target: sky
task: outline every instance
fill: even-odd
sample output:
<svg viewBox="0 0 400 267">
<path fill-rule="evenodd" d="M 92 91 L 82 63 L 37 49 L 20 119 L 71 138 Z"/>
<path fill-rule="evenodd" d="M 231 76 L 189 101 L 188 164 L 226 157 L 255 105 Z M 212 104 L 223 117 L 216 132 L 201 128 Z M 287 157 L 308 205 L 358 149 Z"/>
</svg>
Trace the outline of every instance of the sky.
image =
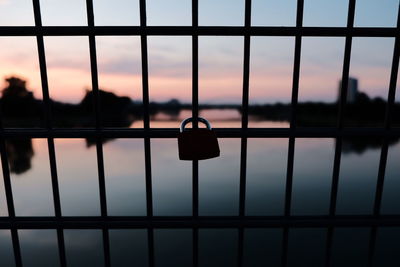
<svg viewBox="0 0 400 267">
<path fill-rule="evenodd" d="M 239 36 L 199 36 L 199 102 L 224 103 L 241 103 L 242 89 L 244 38 Z M 250 66 L 250 103 L 264 103 L 289 102 L 291 97 L 294 47 L 294 37 L 251 37 Z M 150 101 L 166 101 L 174 97 L 186 103 L 191 101 L 191 36 L 148 36 L 149 75 Z M 91 89 L 90 63 L 88 38 L 83 36 L 75 37 L 44 37 L 50 93 L 51 98 L 67 102 L 79 102 L 87 90 Z M 345 37 L 303 37 L 301 57 L 299 92 L 299 101 L 336 101 L 338 85 L 342 71 Z M 140 36 L 97 36 L 96 43 L 100 87 L 118 94 L 129 96 L 135 100 L 142 100 Z M 359 79 L 359 89 L 374 97 L 387 97 L 394 42 L 394 38 L 354 38 L 351 58 L 350 75 Z M 35 37 L 0 37 L 0 78 L 16 75 L 28 80 L 28 86 L 37 97 L 41 98 L 41 84 Z M 85 0 L 40 0 L 43 26 L 78 26 L 87 25 Z M 244 26 L 244 0 L 199 0 L 199 25 Z M 346 25 L 348 0 L 305 0 L 303 26 L 342 27 Z M 295 26 L 296 0 L 252 0 L 252 26 Z M 358 0 L 356 4 L 355 27 L 396 27 L 399 0 Z M 191 0 L 147 0 L 147 25 L 191 26 Z M 94 0 L 95 25 L 139 25 L 139 0 Z M 34 26 L 32 0 L 0 0 L 0 26 Z M 6 85 L 0 81 L 1 88 Z"/>
</svg>

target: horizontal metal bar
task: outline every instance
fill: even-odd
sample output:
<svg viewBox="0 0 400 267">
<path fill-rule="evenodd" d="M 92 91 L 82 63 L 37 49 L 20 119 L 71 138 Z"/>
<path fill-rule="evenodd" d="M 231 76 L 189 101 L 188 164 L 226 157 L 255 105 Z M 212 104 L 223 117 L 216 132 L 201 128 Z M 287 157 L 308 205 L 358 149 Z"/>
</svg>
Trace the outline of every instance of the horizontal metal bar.
<svg viewBox="0 0 400 267">
<path fill-rule="evenodd" d="M 331 216 L 327 215 L 325 216 L 262 216 L 258 217 L 254 216 L 235 217 L 213 216 L 200 216 L 196 218 L 189 216 L 184 216 L 170 217 L 166 216 L 142 217 L 113 217 L 115 216 L 103 217 L 99 216 L 93 217 L 19 217 L 13 218 L 4 217 L 0 218 L 0 229 L 54 229 L 58 228 L 69 229 L 83 229 L 126 228 L 223 228 L 246 227 L 328 227 L 332 226 L 337 227 L 345 227 L 400 226 L 400 215 L 383 215 L 378 217 L 371 215 L 343 215 Z"/>
<path fill-rule="evenodd" d="M 241 26 L 237 27 L 223 26 L 149 26 L 142 27 L 138 26 L 97 26 L 93 27 L 85 26 L 44 26 L 40 27 L 30 26 L 0 26 L 0 36 L 66 36 L 77 35 L 81 36 L 94 35 L 187 35 L 211 35 L 234 36 L 243 36 L 247 34 L 254 36 L 294 36 L 298 35 L 307 36 L 341 36 L 370 37 L 395 37 L 400 33 L 398 28 L 384 28 L 380 27 L 372 28 L 321 27 L 281 27 L 257 26 L 247 27 Z"/>
<path fill-rule="evenodd" d="M 235 128 L 213 128 L 219 138 L 239 138 L 243 137 L 254 138 L 280 138 L 294 137 L 325 138 L 348 137 L 367 137 L 371 136 L 382 137 L 400 137 L 400 128 L 391 129 L 377 128 L 347 128 L 341 129 L 325 127 L 311 127 L 307 128 L 298 128 L 294 129 L 286 128 L 251 128 L 247 129 Z M 0 137 L 11 138 L 25 137 L 32 138 L 44 138 L 48 137 L 59 138 L 84 138 L 91 137 L 114 138 L 142 138 L 146 137 L 155 138 L 176 138 L 179 132 L 179 128 L 153 128 L 146 130 L 142 129 L 124 128 L 114 128 L 88 129 L 82 128 L 60 129 L 21 128 L 9 128 L 0 132 Z"/>
</svg>

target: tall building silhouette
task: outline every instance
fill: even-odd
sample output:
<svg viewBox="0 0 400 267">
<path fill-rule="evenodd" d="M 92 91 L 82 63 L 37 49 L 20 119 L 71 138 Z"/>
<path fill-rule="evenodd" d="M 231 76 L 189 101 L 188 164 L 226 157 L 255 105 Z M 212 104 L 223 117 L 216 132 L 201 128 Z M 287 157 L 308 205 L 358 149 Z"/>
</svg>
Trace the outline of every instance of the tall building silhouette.
<svg viewBox="0 0 400 267">
<path fill-rule="evenodd" d="M 355 78 L 349 77 L 348 84 L 348 86 L 346 100 L 347 103 L 353 103 L 356 101 L 358 93 L 358 80 Z M 339 81 L 338 92 L 338 102 L 340 99 L 342 83 L 342 80 Z"/>
</svg>

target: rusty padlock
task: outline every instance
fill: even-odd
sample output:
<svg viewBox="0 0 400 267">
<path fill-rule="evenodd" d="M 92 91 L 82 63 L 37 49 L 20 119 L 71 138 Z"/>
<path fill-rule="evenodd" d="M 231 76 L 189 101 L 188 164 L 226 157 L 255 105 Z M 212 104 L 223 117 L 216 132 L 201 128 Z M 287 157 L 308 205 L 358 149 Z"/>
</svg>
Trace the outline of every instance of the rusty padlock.
<svg viewBox="0 0 400 267">
<path fill-rule="evenodd" d="M 221 154 L 220 153 L 217 137 L 215 133 L 212 129 L 210 124 L 205 118 L 198 117 L 198 121 L 203 123 L 208 127 L 206 128 L 189 129 L 185 130 L 186 124 L 193 121 L 193 118 L 188 118 L 182 121 L 180 128 L 180 132 L 178 137 L 179 160 L 202 160 L 217 157 Z"/>
</svg>

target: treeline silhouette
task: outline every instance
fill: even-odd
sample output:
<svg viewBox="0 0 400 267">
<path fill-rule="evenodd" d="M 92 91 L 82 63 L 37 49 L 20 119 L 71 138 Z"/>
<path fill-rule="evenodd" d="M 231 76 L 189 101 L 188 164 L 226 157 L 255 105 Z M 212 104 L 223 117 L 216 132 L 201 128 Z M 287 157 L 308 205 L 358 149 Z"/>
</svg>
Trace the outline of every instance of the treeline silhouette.
<svg viewBox="0 0 400 267">
<path fill-rule="evenodd" d="M 26 88 L 26 81 L 16 77 L 11 77 L 6 79 L 8 86 L 3 89 L 0 101 L 0 110 L 2 118 L 3 127 L 45 127 L 45 105 L 41 99 L 36 99 L 31 91 Z M 134 121 L 143 119 L 143 106 L 141 102 L 103 90 L 99 90 L 100 111 L 101 125 L 105 127 L 129 127 Z M 50 100 L 52 126 L 64 128 L 95 127 L 94 96 L 93 92 L 88 90 L 82 100 L 78 104 L 73 104 Z M 351 126 L 382 126 L 386 108 L 386 102 L 380 98 L 370 99 L 365 93 L 359 93 L 355 102 L 346 105 L 345 123 Z M 337 104 L 307 102 L 309 103 L 298 103 L 296 111 L 298 127 L 317 126 L 335 126 L 337 119 Z M 18 174 L 23 173 L 31 168 L 31 160 L 34 155 L 31 138 L 13 138 L 6 141 L 6 148 L 11 172 Z M 291 104 L 266 104 L 264 105 L 250 105 L 248 109 L 250 115 L 254 119 L 277 121 L 290 121 Z M 343 149 L 345 153 L 351 152 L 362 153 L 369 148 L 380 148 L 382 140 L 375 138 L 362 137 L 364 138 L 352 138 L 343 140 Z M 190 104 L 184 104 L 175 99 L 163 103 L 151 102 L 149 106 L 150 116 L 161 112 L 177 118 L 181 110 L 192 108 Z M 235 109 L 242 112 L 240 105 L 228 104 L 201 104 L 198 109 Z M 393 123 L 399 123 L 400 117 L 400 106 L 395 104 L 393 110 Z M 96 143 L 93 139 L 88 138 L 85 143 L 88 147 Z M 396 143 L 400 138 L 392 137 L 389 142 Z M 103 142 L 109 141 L 104 138 Z"/>
<path fill-rule="evenodd" d="M 366 127 L 383 127 L 387 104 L 387 102 L 381 98 L 370 99 L 364 92 L 359 92 L 356 97 L 355 101 L 351 103 L 346 103 L 344 110 L 345 110 L 344 119 L 345 126 L 353 127 L 357 127 L 361 126 Z M 337 123 L 338 107 L 337 103 L 301 102 L 297 104 L 296 111 L 296 124 L 300 127 L 335 127 Z M 279 121 L 290 121 L 291 112 L 291 108 L 290 104 L 281 104 L 249 105 L 249 114 L 261 118 Z M 400 104 L 394 103 L 392 111 L 392 123 L 396 125 L 400 125 Z"/>
</svg>

